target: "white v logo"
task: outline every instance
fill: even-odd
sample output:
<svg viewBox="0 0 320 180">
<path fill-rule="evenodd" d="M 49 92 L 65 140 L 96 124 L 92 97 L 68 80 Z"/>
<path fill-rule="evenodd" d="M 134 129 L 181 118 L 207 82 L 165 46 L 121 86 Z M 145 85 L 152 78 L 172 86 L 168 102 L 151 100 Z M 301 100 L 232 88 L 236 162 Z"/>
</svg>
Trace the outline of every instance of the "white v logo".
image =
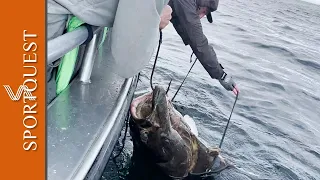
<svg viewBox="0 0 320 180">
<path fill-rule="evenodd" d="M 11 100 L 16 101 L 20 100 L 21 96 L 24 91 L 25 94 L 24 95 L 28 97 L 31 97 L 28 99 L 33 100 L 35 100 L 35 98 L 31 98 L 32 97 L 34 96 L 31 94 L 31 92 L 26 85 L 20 85 L 16 94 L 14 94 L 10 86 L 8 85 L 3 85 L 7 92 Z"/>
</svg>

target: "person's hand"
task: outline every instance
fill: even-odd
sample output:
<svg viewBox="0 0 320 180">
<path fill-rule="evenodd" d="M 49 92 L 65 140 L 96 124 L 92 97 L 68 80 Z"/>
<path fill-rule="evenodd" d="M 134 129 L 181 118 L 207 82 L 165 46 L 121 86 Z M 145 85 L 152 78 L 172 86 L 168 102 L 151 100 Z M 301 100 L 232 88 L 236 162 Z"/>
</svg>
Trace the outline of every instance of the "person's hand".
<svg viewBox="0 0 320 180">
<path fill-rule="evenodd" d="M 235 82 L 233 81 L 232 76 L 228 75 L 225 72 L 220 80 L 219 78 L 220 85 L 221 84 L 226 90 L 230 91 L 234 91 L 233 92 L 236 96 L 239 92 L 239 89 L 237 87 Z"/>
<path fill-rule="evenodd" d="M 161 30 L 165 28 L 169 23 L 172 17 L 171 15 L 172 11 L 172 8 L 168 5 L 166 5 L 163 9 L 161 14 L 160 16 L 161 20 L 159 25 L 159 29 Z"/>
</svg>

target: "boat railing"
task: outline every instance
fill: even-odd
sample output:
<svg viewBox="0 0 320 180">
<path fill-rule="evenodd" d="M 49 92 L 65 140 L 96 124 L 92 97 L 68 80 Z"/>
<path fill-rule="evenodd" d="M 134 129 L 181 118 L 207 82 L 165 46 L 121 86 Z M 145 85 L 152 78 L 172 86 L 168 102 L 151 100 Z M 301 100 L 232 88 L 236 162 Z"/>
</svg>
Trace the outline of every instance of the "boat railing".
<svg viewBox="0 0 320 180">
<path fill-rule="evenodd" d="M 82 45 L 88 38 L 89 34 L 88 30 L 86 26 L 81 26 L 75 30 L 71 32 L 66 33 L 58 37 L 48 41 L 48 43 L 47 64 L 51 64 L 56 61 L 75 48 Z M 103 27 L 100 27 L 92 26 L 93 36 L 91 40 L 86 48 L 83 60 L 83 63 L 82 68 L 80 74 L 80 80 L 83 82 L 89 82 L 94 62 L 94 55 L 98 40 L 98 35 L 103 29 Z"/>
</svg>

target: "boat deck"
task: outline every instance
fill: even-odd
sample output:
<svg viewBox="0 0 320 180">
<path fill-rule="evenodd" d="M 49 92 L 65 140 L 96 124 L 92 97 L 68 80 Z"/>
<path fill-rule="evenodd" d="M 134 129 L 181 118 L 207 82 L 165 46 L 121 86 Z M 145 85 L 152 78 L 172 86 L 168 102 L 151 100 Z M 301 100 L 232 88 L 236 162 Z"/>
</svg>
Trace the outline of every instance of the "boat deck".
<svg viewBox="0 0 320 180">
<path fill-rule="evenodd" d="M 126 79 L 122 78 L 111 72 L 105 60 L 99 56 L 100 51 L 97 51 L 91 76 L 91 83 L 82 83 L 77 76 L 66 89 L 48 106 L 47 113 L 47 176 L 48 180 L 56 180 L 83 179 L 87 177 L 89 179 L 99 179 L 99 174 L 101 174 L 117 140 L 122 127 L 124 123 L 137 81 L 137 77 Z"/>
</svg>

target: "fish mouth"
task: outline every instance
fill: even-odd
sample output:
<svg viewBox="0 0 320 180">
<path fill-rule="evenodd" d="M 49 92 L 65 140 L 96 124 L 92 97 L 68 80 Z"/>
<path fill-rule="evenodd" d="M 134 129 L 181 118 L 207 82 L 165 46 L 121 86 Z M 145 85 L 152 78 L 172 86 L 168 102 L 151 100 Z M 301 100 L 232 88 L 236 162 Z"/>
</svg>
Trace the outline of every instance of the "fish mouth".
<svg viewBox="0 0 320 180">
<path fill-rule="evenodd" d="M 149 93 L 142 95 L 138 97 L 133 100 L 130 107 L 130 111 L 132 116 L 135 121 L 141 121 L 149 119 L 149 117 L 153 114 L 157 113 L 158 114 L 165 114 L 165 112 L 164 112 L 167 108 L 167 100 L 168 100 L 165 89 L 159 86 L 155 86 L 153 91 Z"/>
</svg>

